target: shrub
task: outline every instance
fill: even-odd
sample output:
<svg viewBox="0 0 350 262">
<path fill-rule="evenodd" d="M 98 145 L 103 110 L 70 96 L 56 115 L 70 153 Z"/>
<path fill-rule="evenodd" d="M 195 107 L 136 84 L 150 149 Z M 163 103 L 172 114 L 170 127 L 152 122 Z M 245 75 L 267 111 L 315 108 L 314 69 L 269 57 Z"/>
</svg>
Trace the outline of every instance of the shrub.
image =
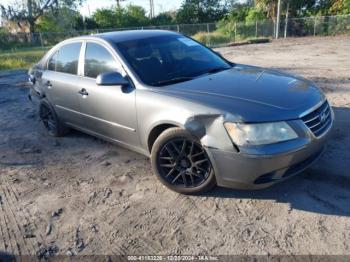
<svg viewBox="0 0 350 262">
<path fill-rule="evenodd" d="M 206 33 L 208 32 L 199 32 L 192 36 L 194 39 L 209 46 L 213 46 L 221 44 L 229 43 L 231 41 L 230 36 L 226 35 L 225 34 L 218 31 L 213 31 L 215 32 Z"/>
</svg>

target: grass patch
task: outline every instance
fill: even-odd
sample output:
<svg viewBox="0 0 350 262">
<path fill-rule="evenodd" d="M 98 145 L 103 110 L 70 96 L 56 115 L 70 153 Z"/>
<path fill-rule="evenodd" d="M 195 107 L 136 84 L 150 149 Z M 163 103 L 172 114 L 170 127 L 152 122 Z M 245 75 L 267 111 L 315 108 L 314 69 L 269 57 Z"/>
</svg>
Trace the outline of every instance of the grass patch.
<svg viewBox="0 0 350 262">
<path fill-rule="evenodd" d="M 229 43 L 230 41 L 230 37 L 220 32 L 216 31 L 208 33 L 206 32 L 199 32 L 192 36 L 194 39 L 208 46 L 216 46 L 214 45 Z"/>
<path fill-rule="evenodd" d="M 211 47 L 230 46 L 246 44 L 261 43 L 265 43 L 269 41 L 269 40 L 270 39 L 261 37 L 262 38 L 251 37 L 240 35 L 236 35 L 236 40 L 234 36 L 235 35 L 232 35 L 226 34 L 218 30 L 209 33 L 205 32 L 199 32 L 192 36 L 194 39 L 206 45 Z"/>
<path fill-rule="evenodd" d="M 32 64 L 36 63 L 41 59 L 48 49 L 42 49 L 34 48 L 36 49 L 31 49 L 20 51 L 18 51 L 0 52 L 0 70 L 21 69 L 28 69 Z"/>
</svg>

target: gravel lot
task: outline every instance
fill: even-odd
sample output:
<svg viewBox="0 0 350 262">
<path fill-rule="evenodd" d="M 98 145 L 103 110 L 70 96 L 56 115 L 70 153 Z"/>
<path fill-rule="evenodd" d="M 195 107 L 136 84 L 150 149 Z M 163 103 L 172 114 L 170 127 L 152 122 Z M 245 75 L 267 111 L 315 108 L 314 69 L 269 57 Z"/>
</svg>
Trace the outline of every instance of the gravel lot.
<svg viewBox="0 0 350 262">
<path fill-rule="evenodd" d="M 63 138 L 55 139 L 46 134 L 27 98 L 26 76 L 24 71 L 0 72 L 0 251 L 16 254 L 35 254 L 40 257 L 58 254 L 76 255 L 81 254 L 134 254 L 151 255 L 184 254 L 198 255 L 251 254 L 350 254 L 350 73 L 350 37 L 318 38 L 283 39 L 271 43 L 222 48 L 218 50 L 227 58 L 236 62 L 276 68 L 312 79 L 325 91 L 336 113 L 336 126 L 327 151 L 320 162 L 305 173 L 265 190 L 255 191 L 240 191 L 218 188 L 204 196 L 183 196 L 170 191 L 160 184 L 152 173 L 149 161 L 143 156 L 79 132 L 73 132 Z"/>
</svg>

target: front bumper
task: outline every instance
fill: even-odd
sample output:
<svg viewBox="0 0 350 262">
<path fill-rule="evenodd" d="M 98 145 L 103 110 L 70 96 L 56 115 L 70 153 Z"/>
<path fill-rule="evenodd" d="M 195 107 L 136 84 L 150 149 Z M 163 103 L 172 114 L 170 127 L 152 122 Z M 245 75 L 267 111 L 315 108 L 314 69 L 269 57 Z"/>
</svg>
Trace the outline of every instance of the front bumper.
<svg viewBox="0 0 350 262">
<path fill-rule="evenodd" d="M 305 170 L 319 159 L 324 149 L 331 132 L 331 127 L 326 134 L 320 138 L 315 138 L 310 134 L 302 139 L 279 144 L 264 150 L 252 150 L 249 152 L 230 152 L 212 148 L 207 148 L 207 153 L 212 163 L 215 173 L 218 186 L 240 189 L 256 189 L 265 188 L 301 172 Z"/>
</svg>

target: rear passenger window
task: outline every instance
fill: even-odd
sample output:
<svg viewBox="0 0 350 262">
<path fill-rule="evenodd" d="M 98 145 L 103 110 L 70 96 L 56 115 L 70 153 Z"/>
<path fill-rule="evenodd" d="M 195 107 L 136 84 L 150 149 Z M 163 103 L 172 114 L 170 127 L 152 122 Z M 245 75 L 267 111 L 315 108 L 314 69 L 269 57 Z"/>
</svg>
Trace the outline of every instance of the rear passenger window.
<svg viewBox="0 0 350 262">
<path fill-rule="evenodd" d="M 73 44 L 69 44 L 65 45 L 59 49 L 57 61 L 56 66 L 56 71 L 71 74 L 77 74 L 78 63 L 81 45 L 81 43 L 71 43 Z"/>
<path fill-rule="evenodd" d="M 48 63 L 47 68 L 48 70 L 55 71 L 56 69 L 56 64 L 58 52 L 56 51 L 52 57 L 50 59 Z"/>
<path fill-rule="evenodd" d="M 105 48 L 98 44 L 94 43 L 87 43 L 86 47 L 85 56 L 85 62 L 84 75 L 88 77 L 95 78 L 100 74 L 102 73 L 116 71 L 120 68 L 119 65 L 112 56 Z"/>
</svg>

